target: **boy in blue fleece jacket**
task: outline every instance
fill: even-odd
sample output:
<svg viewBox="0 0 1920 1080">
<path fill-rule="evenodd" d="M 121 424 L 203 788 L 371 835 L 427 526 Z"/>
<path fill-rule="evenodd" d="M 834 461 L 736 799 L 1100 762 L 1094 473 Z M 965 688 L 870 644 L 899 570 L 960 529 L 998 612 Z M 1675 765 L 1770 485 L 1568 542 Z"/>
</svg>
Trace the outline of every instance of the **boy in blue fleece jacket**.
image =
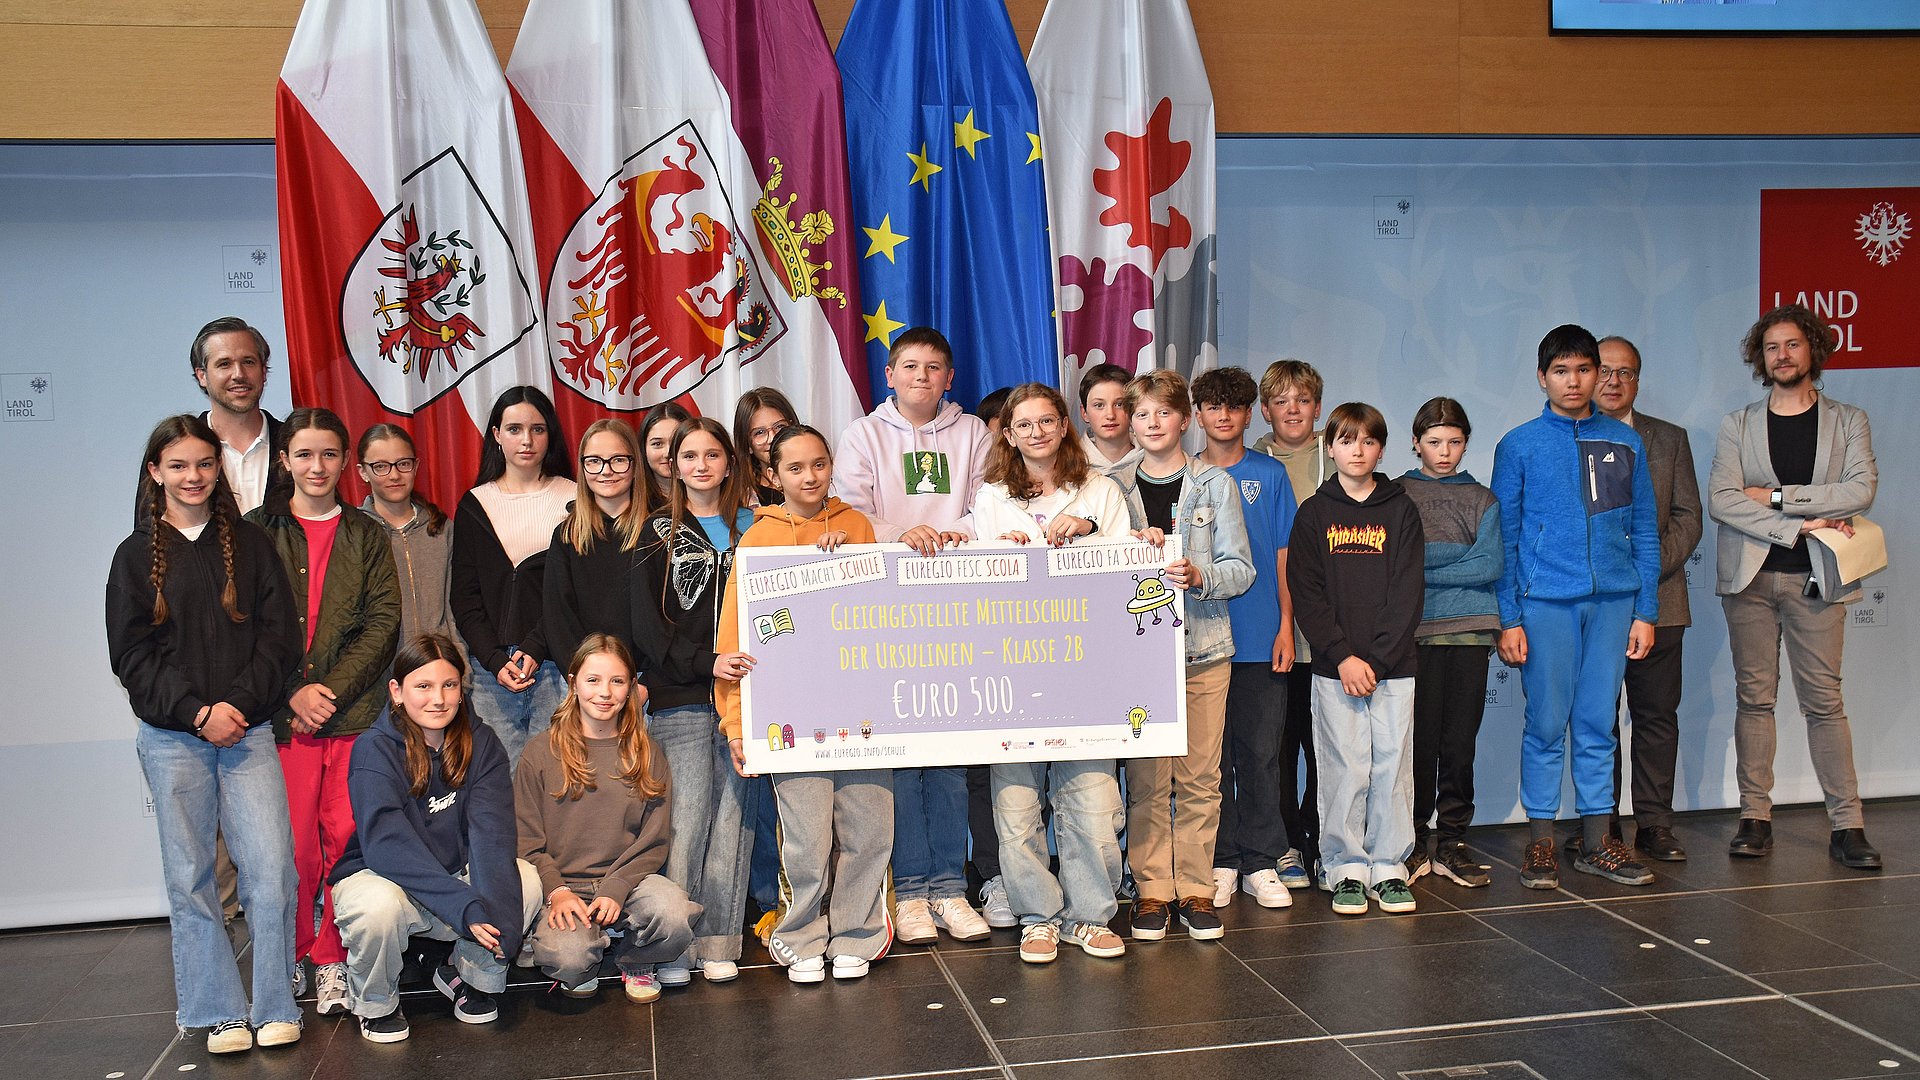
<svg viewBox="0 0 1920 1080">
<path fill-rule="evenodd" d="M 1504 565 L 1497 592 L 1502 630 L 1498 647 L 1504 661 L 1521 669 L 1526 701 L 1520 792 L 1532 833 L 1521 874 L 1523 884 L 1536 890 L 1559 887 L 1552 826 L 1560 806 L 1562 766 L 1568 731 L 1573 735 L 1572 771 L 1584 842 L 1573 868 L 1630 885 L 1648 885 L 1654 877 L 1608 830 L 1612 801 L 1616 703 L 1627 659 L 1644 657 L 1652 646 L 1658 610 L 1659 536 L 1651 478 L 1641 439 L 1629 426 L 1596 411 L 1590 403 L 1598 381 L 1598 343 L 1586 329 L 1569 323 L 1547 333 L 1538 348 L 1538 380 L 1548 399 L 1541 416 L 1510 431 L 1497 446 L 1491 487 L 1500 504 Z"/>
</svg>

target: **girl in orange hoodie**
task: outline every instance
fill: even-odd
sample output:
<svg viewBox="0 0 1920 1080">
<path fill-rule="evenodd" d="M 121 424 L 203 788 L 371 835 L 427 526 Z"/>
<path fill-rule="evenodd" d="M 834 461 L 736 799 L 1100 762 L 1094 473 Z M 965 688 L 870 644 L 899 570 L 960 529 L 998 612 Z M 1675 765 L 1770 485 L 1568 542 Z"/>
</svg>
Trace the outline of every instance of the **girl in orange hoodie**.
<svg viewBox="0 0 1920 1080">
<path fill-rule="evenodd" d="M 796 984 L 823 982 L 830 957 L 834 978 L 851 979 L 866 976 L 870 962 L 884 956 L 893 938 L 885 901 L 885 880 L 892 849 L 892 775 L 890 770 L 782 773 L 774 778 L 774 791 L 781 827 L 780 855 L 791 892 L 787 912 L 775 929 L 767 948 Z M 829 494 L 833 462 L 824 436 L 810 427 L 794 424 L 775 436 L 769 448 L 770 465 L 785 504 L 756 509 L 754 525 L 741 537 L 737 548 L 789 546 L 811 543 L 828 552 L 844 544 L 874 544 L 873 526 L 865 516 Z M 728 580 L 717 630 L 716 701 L 736 768 L 745 776 L 740 683 L 755 660 L 740 650 L 737 574 Z"/>
</svg>

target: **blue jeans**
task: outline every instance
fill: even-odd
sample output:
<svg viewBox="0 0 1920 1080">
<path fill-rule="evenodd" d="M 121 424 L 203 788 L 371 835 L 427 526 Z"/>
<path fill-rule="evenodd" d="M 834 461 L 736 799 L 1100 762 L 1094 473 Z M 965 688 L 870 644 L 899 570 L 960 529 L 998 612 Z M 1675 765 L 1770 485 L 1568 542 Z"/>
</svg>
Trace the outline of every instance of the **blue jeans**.
<svg viewBox="0 0 1920 1080">
<path fill-rule="evenodd" d="M 486 994 L 504 993 L 510 959 L 497 956 L 470 938 L 467 928 L 450 925 L 417 901 L 399 885 L 370 869 L 361 869 L 333 885 L 334 910 L 347 952 L 347 973 L 350 1010 L 359 1016 L 373 1018 L 389 1015 L 399 1006 L 399 976 L 410 937 L 423 936 L 453 944 L 449 960 L 464 981 Z M 516 860 L 522 901 L 522 931 L 532 925 L 544 903 L 539 875 L 526 860 Z M 466 869 L 454 877 L 468 881 Z"/>
<path fill-rule="evenodd" d="M 1373 693 L 1365 698 L 1347 696 L 1339 679 L 1316 675 L 1313 680 L 1314 738 L 1319 775 L 1320 852 L 1327 882 L 1355 879 L 1369 885 L 1408 877 L 1404 862 L 1411 853 L 1414 835 L 1412 811 L 1413 781 L 1412 748 L 1415 678 L 1380 679 Z"/>
<path fill-rule="evenodd" d="M 183 1028 L 207 1027 L 242 1018 L 256 1028 L 269 1022 L 298 1022 L 301 1016 L 292 992 L 294 914 L 297 888 L 286 792 L 271 726 L 258 724 L 232 746 L 223 749 L 186 733 L 137 724 L 136 749 L 146 782 L 153 796 L 169 904 L 178 1025 Z M 214 875 L 216 830 L 222 834 L 238 873 L 238 896 L 246 912 L 251 941 L 253 1002 L 250 1009 L 225 927 Z"/>
<path fill-rule="evenodd" d="M 780 896 L 780 861 L 778 837 L 778 820 L 771 776 L 763 774 L 749 782 L 754 787 L 757 807 L 751 862 L 749 895 L 763 911 L 776 911 Z"/>
<path fill-rule="evenodd" d="M 1554 819 L 1560 810 L 1563 766 L 1569 732 L 1572 740 L 1572 772 L 1578 814 L 1585 816 L 1613 813 L 1614 805 L 1613 761 L 1617 748 L 1616 713 L 1626 666 L 1626 649 L 1632 620 L 1633 594 L 1623 593 L 1569 601 L 1522 598 L 1521 623 L 1527 636 L 1528 660 L 1520 669 L 1526 699 L 1521 761 L 1521 802 L 1529 819 Z"/>
<path fill-rule="evenodd" d="M 966 775 L 965 767 L 935 767 L 893 770 L 894 840 L 892 862 L 896 900 L 934 900 L 965 896 L 965 866 L 968 838 Z"/>
<path fill-rule="evenodd" d="M 741 957 L 744 916 L 759 790 L 735 771 L 726 739 L 719 731 L 717 713 L 708 705 L 688 705 L 663 710 L 648 717 L 649 733 L 659 744 L 671 770 L 670 805 L 670 851 L 664 874 L 684 889 L 691 900 L 703 909 L 693 924 L 693 956 L 700 960 L 737 960 Z"/>
<path fill-rule="evenodd" d="M 1121 852 L 1117 834 L 1125 818 L 1113 760 L 998 763 L 991 766 L 991 790 L 1002 877 L 1010 903 L 1023 925 L 1039 923 L 1090 923 L 1106 926 L 1118 911 L 1114 887 L 1121 870 Z M 1059 878 L 1050 873 L 1041 798 L 1049 784 L 1059 856 Z"/>
<path fill-rule="evenodd" d="M 536 668 L 534 684 L 525 691 L 513 692 L 501 686 L 496 677 L 475 658 L 469 658 L 472 665 L 472 711 L 477 718 L 486 722 L 500 739 L 511 763 L 516 765 L 528 741 L 549 728 L 552 716 L 563 700 L 567 691 L 564 674 L 552 661 L 544 661 Z"/>
</svg>

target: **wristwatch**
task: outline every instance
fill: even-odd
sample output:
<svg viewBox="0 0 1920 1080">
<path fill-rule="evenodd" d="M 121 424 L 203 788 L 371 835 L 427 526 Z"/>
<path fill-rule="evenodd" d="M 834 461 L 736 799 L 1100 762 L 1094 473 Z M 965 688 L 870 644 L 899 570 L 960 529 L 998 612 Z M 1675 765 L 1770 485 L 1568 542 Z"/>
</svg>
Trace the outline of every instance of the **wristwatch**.
<svg viewBox="0 0 1920 1080">
<path fill-rule="evenodd" d="M 1783 509 L 1783 490 L 1777 487 L 1771 490 L 1769 501 L 1771 508 L 1777 511 Z"/>
</svg>

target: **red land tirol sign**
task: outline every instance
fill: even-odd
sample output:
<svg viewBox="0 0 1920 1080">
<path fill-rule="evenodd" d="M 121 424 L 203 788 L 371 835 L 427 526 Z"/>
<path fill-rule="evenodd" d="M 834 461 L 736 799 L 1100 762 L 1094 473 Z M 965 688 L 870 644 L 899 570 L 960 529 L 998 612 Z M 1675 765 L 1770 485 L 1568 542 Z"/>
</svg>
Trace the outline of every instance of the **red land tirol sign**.
<svg viewBox="0 0 1920 1080">
<path fill-rule="evenodd" d="M 1795 302 L 1809 307 L 1833 327 L 1837 340 L 1828 368 L 1874 368 L 1920 366 L 1920 236 L 1914 235 L 1920 220 L 1920 188 L 1782 189 L 1761 191 L 1760 310 Z"/>
</svg>

